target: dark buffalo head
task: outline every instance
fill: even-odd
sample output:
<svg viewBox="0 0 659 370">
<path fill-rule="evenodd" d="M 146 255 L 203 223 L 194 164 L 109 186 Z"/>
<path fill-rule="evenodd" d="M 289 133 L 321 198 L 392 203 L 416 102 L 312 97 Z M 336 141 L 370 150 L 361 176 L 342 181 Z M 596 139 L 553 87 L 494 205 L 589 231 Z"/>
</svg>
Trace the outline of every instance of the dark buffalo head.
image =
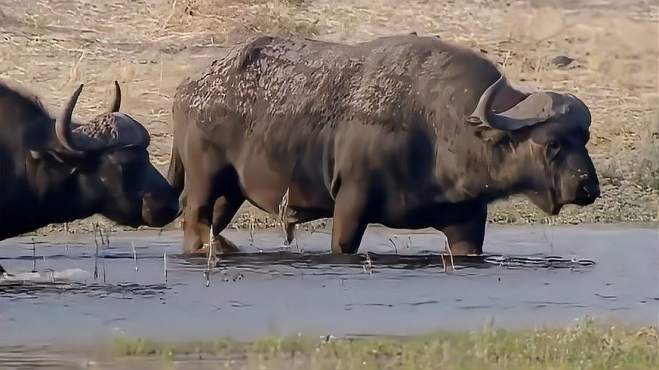
<svg viewBox="0 0 659 370">
<path fill-rule="evenodd" d="M 166 180 L 149 161 L 148 147 L 150 142 L 150 135 L 142 125 L 128 115 L 120 112 L 121 94 L 119 84 L 115 82 L 115 99 L 109 112 L 98 116 L 85 125 L 72 124 L 72 115 L 83 85 L 78 88 L 69 100 L 60 117 L 56 120 L 54 137 L 46 148 L 38 148 L 31 151 L 33 158 L 42 161 L 49 161 L 44 170 L 50 172 L 37 181 L 37 188 L 42 188 L 46 194 L 54 182 L 67 182 L 76 184 L 74 196 L 81 207 L 103 215 L 120 224 L 136 227 L 142 225 L 161 227 L 175 219 L 179 212 L 177 193 L 171 188 Z M 64 169 L 67 177 L 56 181 L 55 177 L 61 177 Z"/>
<path fill-rule="evenodd" d="M 477 127 L 477 133 L 484 139 L 508 147 L 511 152 L 509 159 L 517 164 L 506 168 L 516 172 L 510 176 L 517 178 L 518 187 L 542 210 L 553 215 L 558 214 L 564 204 L 590 205 L 600 196 L 598 176 L 586 147 L 589 138 L 590 112 L 584 103 L 573 95 L 544 91 L 525 94 L 513 89 L 503 75 L 496 82 L 486 89 L 480 99 L 477 107 L 467 121 Z M 498 95 L 506 101 L 505 97 L 517 96 L 512 105 L 504 102 L 505 110 L 495 113 L 494 106 Z"/>
</svg>

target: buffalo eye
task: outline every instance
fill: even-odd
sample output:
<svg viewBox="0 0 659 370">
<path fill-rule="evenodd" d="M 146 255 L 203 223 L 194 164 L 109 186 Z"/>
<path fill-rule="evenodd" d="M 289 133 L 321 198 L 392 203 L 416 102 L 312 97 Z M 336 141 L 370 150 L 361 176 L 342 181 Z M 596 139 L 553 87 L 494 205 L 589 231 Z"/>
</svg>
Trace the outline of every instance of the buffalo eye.
<svg viewBox="0 0 659 370">
<path fill-rule="evenodd" d="M 561 149 L 560 144 L 558 141 L 552 140 L 554 141 L 550 141 L 547 145 L 547 156 L 549 160 L 554 160 L 558 155 Z"/>
</svg>

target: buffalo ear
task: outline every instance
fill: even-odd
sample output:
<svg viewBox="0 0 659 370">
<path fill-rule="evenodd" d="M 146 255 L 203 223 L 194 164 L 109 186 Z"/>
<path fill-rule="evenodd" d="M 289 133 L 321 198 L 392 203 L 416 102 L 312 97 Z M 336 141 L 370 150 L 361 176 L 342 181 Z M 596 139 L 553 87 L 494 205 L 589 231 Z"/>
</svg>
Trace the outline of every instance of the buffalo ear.
<svg viewBox="0 0 659 370">
<path fill-rule="evenodd" d="M 75 174 L 79 169 L 81 165 L 80 158 L 76 156 L 66 157 L 55 151 L 44 151 L 30 150 L 30 156 L 36 161 L 40 162 L 51 158 L 51 162 L 55 162 L 54 164 L 59 167 L 58 169 L 59 173 L 65 173 L 67 177 Z M 45 165 L 48 166 L 52 166 L 53 163 Z M 62 168 L 65 166 L 67 168 Z"/>
<path fill-rule="evenodd" d="M 38 160 L 42 160 L 46 157 L 50 157 L 54 158 L 57 162 L 62 163 L 66 162 L 65 161 L 61 156 L 56 153 L 57 152 L 51 151 L 43 152 L 34 150 L 30 150 L 30 154 L 33 159 Z"/>
<path fill-rule="evenodd" d="M 503 130 L 495 128 L 483 123 L 479 120 L 474 117 L 467 117 L 466 123 L 474 128 L 474 132 L 477 137 L 491 145 L 495 145 L 499 143 L 510 136 L 509 133 Z"/>
<path fill-rule="evenodd" d="M 476 135 L 481 139 L 486 142 L 490 144 L 495 145 L 510 137 L 508 133 L 502 130 L 495 129 L 489 128 L 476 128 Z"/>
<path fill-rule="evenodd" d="M 73 160 L 67 160 L 57 153 L 50 151 L 42 151 L 30 150 L 30 156 L 34 161 L 28 161 L 27 166 L 31 169 L 33 185 L 37 196 L 40 198 L 47 196 L 49 192 L 60 187 L 64 183 L 70 180 L 73 175 L 79 170 L 79 165 L 74 157 Z"/>
<path fill-rule="evenodd" d="M 41 151 L 35 150 L 30 150 L 30 156 L 35 160 L 42 160 L 48 157 L 52 158 L 57 162 L 63 164 L 67 164 L 71 165 L 76 166 L 80 159 L 78 156 L 68 156 L 56 151 L 52 150 Z"/>
</svg>

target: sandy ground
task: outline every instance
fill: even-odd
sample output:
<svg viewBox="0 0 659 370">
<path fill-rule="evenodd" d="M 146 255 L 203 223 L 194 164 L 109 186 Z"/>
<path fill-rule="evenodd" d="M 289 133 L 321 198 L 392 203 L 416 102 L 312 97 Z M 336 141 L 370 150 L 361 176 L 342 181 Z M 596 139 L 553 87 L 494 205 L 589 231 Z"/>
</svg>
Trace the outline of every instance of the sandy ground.
<svg viewBox="0 0 659 370">
<path fill-rule="evenodd" d="M 512 80 L 528 86 L 569 91 L 576 94 L 590 106 L 593 116 L 590 149 L 601 177 L 603 198 L 588 208 L 567 207 L 559 217 L 548 218 L 523 199 L 515 198 L 493 205 L 490 220 L 502 223 L 521 223 L 636 222 L 657 220 L 659 185 L 659 115 L 658 70 L 659 47 L 656 2 L 649 0 L 528 0 L 524 1 L 500 0 L 395 1 L 385 0 L 292 0 L 284 1 L 242 0 L 114 0 L 103 2 L 91 0 L 0 0 L 0 78 L 39 95 L 54 115 L 80 82 L 86 86 L 76 112 L 81 121 L 108 107 L 115 78 L 122 83 L 125 98 L 122 110 L 132 115 L 148 128 L 153 138 L 150 150 L 153 161 L 165 172 L 168 162 L 171 142 L 170 125 L 171 98 L 177 85 L 195 70 L 208 64 L 221 47 L 239 42 L 256 33 L 285 35 L 298 34 L 321 39 L 351 43 L 385 35 L 415 31 L 421 34 L 431 34 L 484 51 L 505 70 Z M 247 205 L 234 224 L 238 227 L 250 224 L 259 227 L 273 224 L 273 220 Z M 89 229 L 100 217 L 70 224 L 68 230 Z M 557 55 L 575 59 L 568 66 L 559 66 L 553 60 Z M 57 224 L 46 230 L 61 228 Z"/>
</svg>

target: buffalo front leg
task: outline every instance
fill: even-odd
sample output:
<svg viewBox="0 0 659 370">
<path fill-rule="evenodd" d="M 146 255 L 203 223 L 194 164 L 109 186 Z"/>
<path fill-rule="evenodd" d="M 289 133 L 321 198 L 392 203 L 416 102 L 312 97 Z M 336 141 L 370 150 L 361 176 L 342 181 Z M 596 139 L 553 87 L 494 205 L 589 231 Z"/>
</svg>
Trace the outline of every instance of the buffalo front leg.
<svg viewBox="0 0 659 370">
<path fill-rule="evenodd" d="M 238 195 L 230 196 L 223 195 L 216 199 L 213 209 L 212 223 L 213 227 L 213 247 L 217 250 L 225 254 L 239 251 L 236 245 L 220 235 L 220 232 L 224 230 L 229 224 L 237 212 L 244 201 L 243 197 Z"/>
<path fill-rule="evenodd" d="M 461 256 L 477 254 L 482 254 L 483 250 L 483 246 L 487 216 L 487 205 L 482 205 L 476 208 L 469 218 L 461 222 L 435 228 L 445 233 L 452 255 Z"/>
<path fill-rule="evenodd" d="M 342 186 L 339 190 L 335 202 L 333 219 L 331 249 L 333 254 L 353 254 L 357 252 L 367 225 L 366 214 L 366 196 L 367 192 L 361 191 L 356 187 L 352 186 Z"/>
<path fill-rule="evenodd" d="M 210 226 L 212 214 L 211 191 L 211 182 L 201 174 L 193 173 L 191 169 L 186 175 L 185 187 L 183 201 L 185 202 L 184 215 L 184 253 L 189 254 L 203 253 L 210 240 Z"/>
<path fill-rule="evenodd" d="M 190 198 L 188 199 L 188 203 L 184 212 L 184 253 L 188 254 L 203 253 L 205 245 L 208 245 L 210 232 L 210 208 L 207 204 L 196 202 Z"/>
</svg>

